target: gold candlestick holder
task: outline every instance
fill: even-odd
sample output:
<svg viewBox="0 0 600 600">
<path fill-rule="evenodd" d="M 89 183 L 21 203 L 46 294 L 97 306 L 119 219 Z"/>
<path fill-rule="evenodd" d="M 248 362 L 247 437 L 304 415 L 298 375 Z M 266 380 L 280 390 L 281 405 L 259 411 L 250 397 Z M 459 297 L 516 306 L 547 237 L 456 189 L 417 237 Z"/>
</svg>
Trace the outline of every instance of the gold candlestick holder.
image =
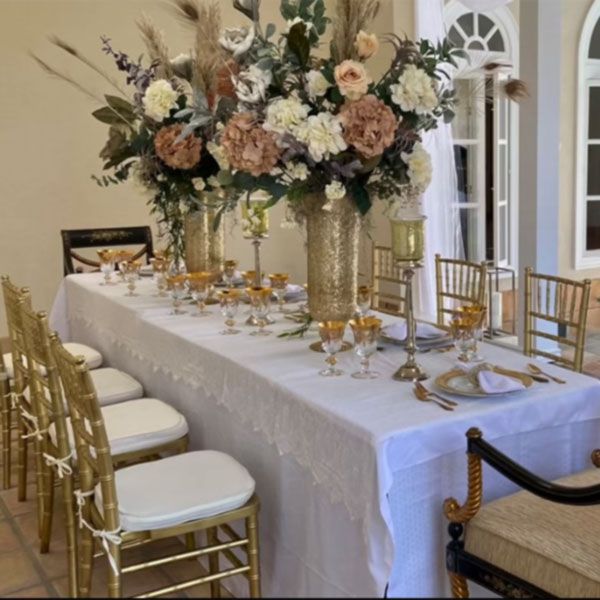
<svg viewBox="0 0 600 600">
<path fill-rule="evenodd" d="M 417 269 L 421 268 L 424 254 L 424 222 L 426 217 L 418 215 L 391 219 L 392 233 L 392 251 L 398 267 L 403 270 L 405 290 L 405 314 L 407 330 L 406 346 L 407 360 L 393 375 L 394 380 L 411 382 L 422 381 L 428 378 L 427 374 L 417 362 L 415 357 L 417 352 L 416 337 L 416 323 L 414 315 L 413 286 L 413 280 Z"/>
</svg>

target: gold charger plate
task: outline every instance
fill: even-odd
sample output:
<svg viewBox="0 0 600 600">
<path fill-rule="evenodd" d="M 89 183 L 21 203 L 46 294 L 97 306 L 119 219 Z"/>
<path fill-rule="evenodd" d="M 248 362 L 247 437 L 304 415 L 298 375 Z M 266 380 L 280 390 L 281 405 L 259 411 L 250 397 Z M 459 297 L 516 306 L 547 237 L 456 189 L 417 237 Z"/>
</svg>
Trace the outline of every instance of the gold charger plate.
<svg viewBox="0 0 600 600">
<path fill-rule="evenodd" d="M 439 389 L 445 392 L 456 395 L 481 398 L 482 397 L 492 397 L 515 393 L 525 390 L 515 390 L 511 392 L 505 392 L 501 394 L 490 394 L 486 393 L 477 385 L 470 381 L 466 373 L 460 369 L 454 369 L 437 377 L 434 382 Z M 534 384 L 533 379 L 526 374 L 498 367 L 494 367 L 494 372 L 516 379 L 524 385 L 526 390 Z"/>
</svg>

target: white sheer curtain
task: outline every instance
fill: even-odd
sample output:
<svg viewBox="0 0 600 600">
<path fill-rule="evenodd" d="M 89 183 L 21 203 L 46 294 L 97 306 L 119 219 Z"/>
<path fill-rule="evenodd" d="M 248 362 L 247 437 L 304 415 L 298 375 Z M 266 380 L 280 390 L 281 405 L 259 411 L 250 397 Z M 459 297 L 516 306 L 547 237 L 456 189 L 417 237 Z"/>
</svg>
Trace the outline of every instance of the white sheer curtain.
<svg viewBox="0 0 600 600">
<path fill-rule="evenodd" d="M 460 223 L 457 205 L 458 200 L 457 181 L 451 126 L 441 123 L 437 129 L 424 135 L 424 145 L 431 155 L 433 167 L 433 179 L 423 198 L 423 213 L 427 216 L 426 229 L 426 253 L 423 267 L 416 278 L 415 309 L 418 317 L 430 320 L 435 320 L 436 309 L 435 254 L 438 253 L 445 257 L 460 257 Z M 443 14 L 444 0 L 416 0 L 415 29 L 417 39 L 426 38 L 436 43 L 446 35 Z"/>
</svg>

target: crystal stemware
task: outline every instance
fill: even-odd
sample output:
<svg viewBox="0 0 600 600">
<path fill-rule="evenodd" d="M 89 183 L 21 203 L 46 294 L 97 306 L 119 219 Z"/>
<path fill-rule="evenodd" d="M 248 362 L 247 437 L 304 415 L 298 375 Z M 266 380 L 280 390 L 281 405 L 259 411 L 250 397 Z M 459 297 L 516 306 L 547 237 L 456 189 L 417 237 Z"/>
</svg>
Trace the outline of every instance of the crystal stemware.
<svg viewBox="0 0 600 600">
<path fill-rule="evenodd" d="M 226 328 L 219 333 L 222 335 L 230 335 L 239 334 L 240 330 L 235 328 L 235 318 L 237 314 L 239 305 L 240 294 L 239 290 L 224 290 L 220 292 L 219 297 L 221 307 L 221 311 L 225 319 Z"/>
<path fill-rule="evenodd" d="M 128 293 L 125 295 L 131 297 L 139 295 L 135 293 L 136 283 L 139 277 L 139 273 L 141 266 L 141 261 L 123 261 L 120 265 L 124 278 L 127 283 Z"/>
<path fill-rule="evenodd" d="M 224 268 L 222 277 L 223 281 L 228 289 L 232 289 L 234 286 L 234 282 L 235 274 L 238 264 L 238 260 L 225 260 L 224 264 Z"/>
<path fill-rule="evenodd" d="M 258 330 L 252 332 L 250 335 L 257 336 L 264 336 L 271 335 L 272 331 L 264 329 L 268 322 L 268 317 L 270 311 L 272 288 L 260 286 L 256 286 L 252 287 L 248 287 L 246 291 L 250 299 L 253 314 L 257 321 L 258 326 Z"/>
<path fill-rule="evenodd" d="M 193 300 L 196 303 L 198 311 L 192 316 L 199 317 L 204 317 L 210 315 L 210 311 L 206 311 L 206 302 L 211 290 L 210 282 L 212 275 L 210 272 L 197 272 L 188 274 L 187 277 L 189 289 Z"/>
<path fill-rule="evenodd" d="M 355 347 L 355 352 L 360 357 L 361 371 L 352 373 L 352 377 L 358 379 L 374 379 L 381 375 L 377 372 L 370 370 L 370 358 L 377 352 L 377 342 L 381 329 L 382 321 L 374 317 L 362 317 L 350 321 L 350 325 L 354 335 Z"/>
<path fill-rule="evenodd" d="M 484 327 L 487 311 L 486 307 L 478 304 L 474 304 L 472 305 L 465 305 L 456 309 L 456 314 L 463 316 L 472 320 L 474 344 L 473 354 L 469 362 L 481 362 L 485 359 L 478 352 L 478 345 L 483 343 Z"/>
<path fill-rule="evenodd" d="M 372 286 L 362 285 L 364 286 L 359 286 L 357 294 L 357 299 L 358 315 L 361 317 L 367 317 L 369 313 L 371 308 L 372 296 Z"/>
<path fill-rule="evenodd" d="M 319 332 L 322 342 L 322 349 L 327 355 L 326 361 L 329 366 L 325 369 L 320 371 L 319 374 L 325 377 L 333 377 L 342 375 L 343 371 L 336 368 L 337 360 L 335 355 L 341 350 L 343 344 L 343 340 L 346 324 L 344 321 L 325 321 L 319 323 Z"/>
<path fill-rule="evenodd" d="M 167 286 L 170 292 L 172 300 L 172 309 L 171 314 L 178 315 L 186 314 L 186 311 L 180 308 L 186 293 L 186 275 L 181 275 L 167 276 Z"/>
<path fill-rule="evenodd" d="M 285 294 L 287 289 L 287 285 L 289 280 L 289 274 L 285 273 L 275 273 L 269 275 L 271 286 L 277 299 L 279 312 L 284 313 L 285 298 Z"/>
<path fill-rule="evenodd" d="M 99 284 L 102 285 L 111 285 L 114 283 L 111 278 L 112 274 L 115 269 L 115 256 L 116 254 L 114 250 L 106 249 L 97 251 L 100 261 L 100 270 L 104 277 L 104 281 Z"/>
<path fill-rule="evenodd" d="M 166 279 L 166 274 L 168 263 L 166 259 L 160 258 L 151 258 L 150 261 L 152 265 L 153 269 L 153 278 L 157 286 L 158 292 L 157 297 L 163 297 L 167 296 L 165 291 L 167 286 Z"/>
<path fill-rule="evenodd" d="M 118 275 L 121 282 L 125 282 L 125 274 L 123 270 L 122 265 L 132 260 L 133 260 L 134 253 L 130 251 L 126 250 L 120 250 L 115 252 L 115 262 L 119 268 Z"/>
<path fill-rule="evenodd" d="M 476 354 L 477 343 L 475 339 L 475 321 L 471 315 L 456 313 L 450 321 L 450 330 L 456 349 L 459 351 L 458 360 L 467 363 L 472 362 Z"/>
</svg>

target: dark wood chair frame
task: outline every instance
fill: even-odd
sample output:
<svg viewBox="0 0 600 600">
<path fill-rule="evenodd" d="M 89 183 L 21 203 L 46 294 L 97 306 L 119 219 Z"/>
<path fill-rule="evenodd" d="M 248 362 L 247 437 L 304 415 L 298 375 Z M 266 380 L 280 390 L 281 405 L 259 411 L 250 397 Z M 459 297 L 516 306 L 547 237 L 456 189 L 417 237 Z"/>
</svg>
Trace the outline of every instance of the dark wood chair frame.
<svg viewBox="0 0 600 600">
<path fill-rule="evenodd" d="M 134 227 L 120 227 L 96 229 L 61 230 L 63 248 L 64 276 L 82 271 L 81 267 L 76 268 L 72 259 L 74 259 L 85 265 L 99 269 L 99 262 L 82 256 L 74 249 L 122 246 L 143 245 L 142 249 L 134 255 L 133 260 L 137 260 L 145 255 L 147 264 L 153 255 L 153 246 L 152 233 L 149 226 L 138 226 Z"/>
<path fill-rule="evenodd" d="M 551 598 L 555 596 L 522 579 L 515 576 L 465 551 L 463 536 L 465 524 L 475 516 L 481 506 L 482 496 L 482 461 L 520 487 L 539 497 L 552 502 L 576 506 L 588 506 L 600 504 L 600 485 L 577 488 L 559 485 L 540 478 L 517 463 L 485 441 L 480 430 L 472 427 L 467 433 L 468 481 L 468 498 L 462 506 L 453 498 L 446 499 L 444 503 L 444 513 L 450 522 L 448 529 L 451 540 L 446 547 L 446 566 L 450 579 L 454 598 L 465 598 L 469 596 L 467 580 L 472 581 L 504 597 L 523 598 Z M 594 465 L 600 468 L 600 450 L 594 450 L 591 457 Z"/>
</svg>

